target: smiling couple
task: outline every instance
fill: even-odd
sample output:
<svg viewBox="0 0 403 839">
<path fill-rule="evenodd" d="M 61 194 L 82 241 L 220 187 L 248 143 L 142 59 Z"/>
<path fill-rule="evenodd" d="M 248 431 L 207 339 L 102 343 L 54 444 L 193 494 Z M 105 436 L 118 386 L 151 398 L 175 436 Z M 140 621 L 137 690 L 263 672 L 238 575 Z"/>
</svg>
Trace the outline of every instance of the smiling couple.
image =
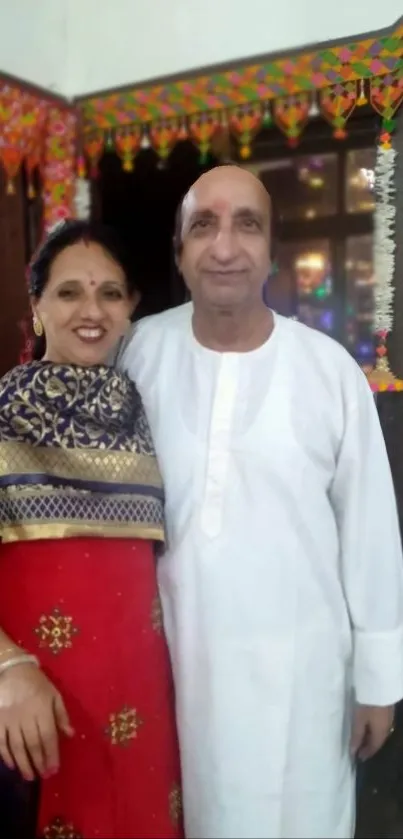
<svg viewBox="0 0 403 839">
<path fill-rule="evenodd" d="M 365 759 L 379 749 L 392 730 L 395 704 L 403 695 L 403 567 L 394 493 L 376 409 L 364 376 L 344 349 L 326 336 L 275 314 L 264 305 L 262 290 L 270 274 L 271 203 L 260 181 L 239 167 L 225 165 L 202 176 L 182 201 L 174 243 L 177 262 L 193 302 L 128 327 L 138 297 L 125 257 L 111 233 L 86 222 L 66 222 L 50 235 L 30 265 L 30 290 L 37 343 L 35 360 L 6 374 L 0 385 L 0 586 L 8 595 L 0 613 L 0 756 L 9 770 L 40 786 L 36 837 L 178 837 L 182 835 L 181 787 L 175 719 L 179 737 L 186 836 L 193 839 L 265 837 L 351 837 L 354 832 L 354 768 L 357 757 Z M 115 369 L 106 363 L 123 337 Z"/>
</svg>

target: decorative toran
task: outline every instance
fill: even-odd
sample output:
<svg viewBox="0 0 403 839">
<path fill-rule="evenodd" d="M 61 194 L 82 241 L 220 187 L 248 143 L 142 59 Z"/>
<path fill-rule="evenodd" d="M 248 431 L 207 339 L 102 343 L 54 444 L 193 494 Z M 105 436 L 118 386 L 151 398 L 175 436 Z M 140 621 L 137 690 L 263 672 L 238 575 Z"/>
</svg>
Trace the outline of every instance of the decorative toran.
<svg viewBox="0 0 403 839">
<path fill-rule="evenodd" d="M 331 124 L 335 138 L 342 139 L 346 136 L 348 120 L 356 107 L 369 103 L 383 119 L 383 135 L 390 133 L 394 113 L 403 99 L 403 21 L 393 33 L 350 43 L 300 53 L 292 57 L 262 62 L 196 76 L 192 78 L 119 91 L 77 100 L 82 123 L 81 174 L 85 173 L 87 163 L 91 175 L 96 175 L 98 162 L 105 148 L 115 148 L 122 159 L 124 169 L 131 171 L 139 149 L 152 145 L 161 159 L 165 160 L 177 141 L 188 138 L 195 142 L 204 162 L 219 132 L 226 128 L 237 138 L 241 158 L 246 159 L 250 156 L 254 136 L 261 127 L 277 124 L 291 146 L 296 145 L 309 118 L 321 114 Z"/>
<path fill-rule="evenodd" d="M 44 230 L 51 228 L 57 221 L 70 215 L 73 210 L 73 199 L 76 168 L 76 136 L 77 116 L 75 108 L 51 97 L 34 93 L 22 86 L 0 79 L 0 163 L 4 169 L 7 181 L 7 191 L 11 196 L 15 190 L 15 180 L 22 166 L 26 169 L 28 188 L 28 197 L 32 199 L 35 195 L 33 175 L 36 169 L 40 171 L 44 212 Z"/>
</svg>

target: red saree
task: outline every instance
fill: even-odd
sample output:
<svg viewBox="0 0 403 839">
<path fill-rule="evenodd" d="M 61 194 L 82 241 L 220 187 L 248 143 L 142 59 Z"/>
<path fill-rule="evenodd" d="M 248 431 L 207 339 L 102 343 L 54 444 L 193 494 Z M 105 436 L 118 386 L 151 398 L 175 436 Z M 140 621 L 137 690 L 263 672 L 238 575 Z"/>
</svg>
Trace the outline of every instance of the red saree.
<svg viewBox="0 0 403 839">
<path fill-rule="evenodd" d="M 42 783 L 38 837 L 53 839 L 166 839 L 182 836 L 178 754 L 175 730 L 172 686 L 168 656 L 162 630 L 152 545 L 150 541 L 126 539 L 76 538 L 9 543 L 0 547 L 1 624 L 7 634 L 39 658 L 44 671 L 59 689 L 64 699 L 75 733 L 71 740 L 60 739 L 61 766 L 58 774 Z"/>
</svg>

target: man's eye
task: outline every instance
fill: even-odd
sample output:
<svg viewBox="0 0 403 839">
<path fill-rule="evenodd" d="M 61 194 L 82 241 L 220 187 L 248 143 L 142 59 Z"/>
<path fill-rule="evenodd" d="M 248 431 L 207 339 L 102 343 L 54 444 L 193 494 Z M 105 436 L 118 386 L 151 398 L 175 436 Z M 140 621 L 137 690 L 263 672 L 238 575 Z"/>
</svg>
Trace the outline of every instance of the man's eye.
<svg viewBox="0 0 403 839">
<path fill-rule="evenodd" d="M 259 229 L 259 224 L 257 220 L 253 218 L 243 218 L 242 223 L 243 227 L 250 229 Z"/>
<path fill-rule="evenodd" d="M 208 227 L 211 223 L 211 220 L 207 219 L 199 219 L 194 222 L 193 223 L 191 229 L 204 229 Z"/>
</svg>

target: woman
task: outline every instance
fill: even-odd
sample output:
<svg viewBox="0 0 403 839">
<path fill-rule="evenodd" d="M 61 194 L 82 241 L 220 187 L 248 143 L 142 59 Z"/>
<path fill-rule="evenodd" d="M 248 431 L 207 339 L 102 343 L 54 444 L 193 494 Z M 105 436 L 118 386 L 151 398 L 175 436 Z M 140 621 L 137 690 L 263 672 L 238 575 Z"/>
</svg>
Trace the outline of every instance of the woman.
<svg viewBox="0 0 403 839">
<path fill-rule="evenodd" d="M 0 382 L 0 625 L 0 756 L 9 770 L 18 770 L 26 781 L 41 778 L 37 837 L 78 839 L 181 836 L 179 774 L 170 671 L 162 629 L 155 574 L 154 543 L 164 540 L 162 487 L 149 430 L 137 390 L 129 380 L 106 365 L 107 358 L 126 329 L 137 300 L 124 259 L 112 235 L 85 222 L 70 221 L 52 233 L 36 255 L 30 267 L 30 287 L 35 331 L 39 344 L 34 361 L 10 371 Z"/>
</svg>

